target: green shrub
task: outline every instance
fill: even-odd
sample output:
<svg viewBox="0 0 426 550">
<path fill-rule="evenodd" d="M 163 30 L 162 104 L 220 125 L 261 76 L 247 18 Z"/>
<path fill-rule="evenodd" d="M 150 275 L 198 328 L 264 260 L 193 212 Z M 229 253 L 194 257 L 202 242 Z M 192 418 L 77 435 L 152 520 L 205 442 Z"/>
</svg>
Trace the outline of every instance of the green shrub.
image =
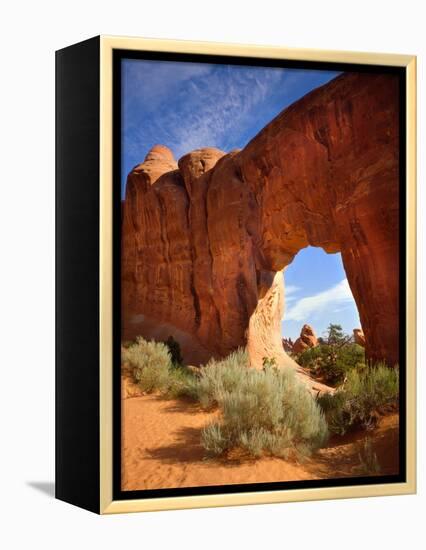
<svg viewBox="0 0 426 550">
<path fill-rule="evenodd" d="M 160 342 L 148 341 L 139 336 L 137 337 L 135 342 L 128 343 L 127 346 L 122 349 L 122 362 L 128 362 L 135 370 L 142 369 L 148 365 L 157 366 L 159 367 L 170 366 L 171 362 L 171 357 L 168 349 L 166 345 Z"/>
<path fill-rule="evenodd" d="M 296 361 L 303 366 L 310 369 L 313 376 L 323 379 L 324 383 L 335 385 L 341 384 L 344 380 L 348 372 L 353 369 L 363 369 L 365 366 L 365 353 L 364 348 L 353 342 L 353 337 L 344 333 L 340 325 L 329 324 L 325 338 L 319 338 L 317 347 L 307 349 L 298 355 Z"/>
<path fill-rule="evenodd" d="M 208 425 L 203 429 L 202 436 L 202 442 L 205 449 L 212 455 L 220 455 L 226 450 L 228 443 L 227 439 L 222 433 L 221 425 L 218 423 L 213 423 Z"/>
<path fill-rule="evenodd" d="M 202 441 L 205 448 L 210 454 L 220 454 L 235 448 L 239 448 L 256 457 L 265 453 L 277 456 L 287 456 L 290 450 L 309 452 L 321 446 L 327 437 L 327 426 L 323 414 L 306 386 L 296 378 L 295 373 L 290 369 L 266 368 L 261 371 L 235 365 L 231 384 L 216 382 L 216 400 L 219 404 L 222 414 L 221 421 L 210 424 L 203 430 Z M 239 384 L 233 385 L 237 379 Z"/>
<path fill-rule="evenodd" d="M 197 401 L 198 399 L 198 380 L 191 371 L 184 366 L 179 367 L 175 365 L 169 370 L 168 377 L 168 381 L 162 392 L 166 396 L 170 398 L 185 398 Z"/>
<path fill-rule="evenodd" d="M 237 390 L 242 384 L 249 371 L 248 366 L 249 362 L 248 355 L 245 349 L 240 348 L 221 360 L 210 360 L 208 364 L 201 369 L 200 377 L 198 381 L 198 400 L 203 408 L 209 408 L 220 403 L 222 397 L 226 392 L 231 393 Z"/>
<path fill-rule="evenodd" d="M 153 341 L 147 341 L 141 337 L 138 337 L 135 343 L 122 350 L 122 361 L 130 364 L 133 368 L 133 375 L 135 380 L 144 392 L 150 393 L 156 390 L 162 391 L 166 386 L 169 376 L 169 370 L 171 366 L 171 357 L 168 349 L 165 344 Z"/>
<path fill-rule="evenodd" d="M 361 427 L 368 429 L 374 427 L 377 421 L 377 414 L 392 406 L 397 406 L 399 395 L 399 373 L 398 368 L 390 368 L 382 363 L 375 366 L 370 366 L 361 371 L 353 370 L 348 373 L 346 381 L 342 388 L 338 389 L 334 395 L 324 395 L 319 397 L 318 401 L 326 416 L 330 431 L 342 435 L 352 428 Z"/>
<path fill-rule="evenodd" d="M 173 365 L 169 347 L 164 343 L 152 341 L 147 341 L 141 337 L 138 337 L 135 342 L 122 350 L 122 361 L 131 365 L 133 369 L 133 375 L 135 380 L 144 392 L 149 393 L 157 391 L 170 397 L 189 397 L 196 398 L 197 394 L 196 387 L 197 386 L 195 378 L 189 370 L 184 367 Z"/>
<path fill-rule="evenodd" d="M 314 376 L 323 378 L 324 382 L 331 384 L 338 384 L 343 382 L 348 372 L 354 369 L 362 370 L 365 366 L 365 352 L 363 347 L 353 343 L 347 343 L 340 346 L 326 344 L 322 344 L 304 351 L 298 356 L 297 360 L 299 364 L 310 369 Z"/>
</svg>

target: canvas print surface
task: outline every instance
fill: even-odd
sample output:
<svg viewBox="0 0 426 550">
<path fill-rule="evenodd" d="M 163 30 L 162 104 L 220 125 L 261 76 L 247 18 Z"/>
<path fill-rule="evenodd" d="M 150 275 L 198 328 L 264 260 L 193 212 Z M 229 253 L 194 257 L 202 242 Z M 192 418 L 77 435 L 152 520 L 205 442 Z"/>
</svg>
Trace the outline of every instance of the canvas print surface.
<svg viewBox="0 0 426 550">
<path fill-rule="evenodd" d="M 400 318 L 399 228 L 400 224 L 400 93 L 398 76 L 389 72 L 363 72 L 122 58 L 120 65 L 121 153 L 121 490 L 128 491 L 361 478 L 369 479 L 400 474 L 399 396 Z"/>
</svg>

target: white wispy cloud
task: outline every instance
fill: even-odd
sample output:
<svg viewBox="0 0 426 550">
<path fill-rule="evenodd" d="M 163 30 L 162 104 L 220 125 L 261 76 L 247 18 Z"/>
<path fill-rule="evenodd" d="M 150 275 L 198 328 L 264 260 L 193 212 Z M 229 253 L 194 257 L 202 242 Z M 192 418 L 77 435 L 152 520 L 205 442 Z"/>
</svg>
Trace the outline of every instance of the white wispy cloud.
<svg viewBox="0 0 426 550">
<path fill-rule="evenodd" d="M 333 308 L 334 310 L 341 309 L 346 304 L 353 302 L 353 296 L 346 278 L 334 286 L 326 290 L 311 296 L 303 297 L 295 303 L 291 305 L 284 315 L 285 321 L 305 321 Z"/>
<path fill-rule="evenodd" d="M 288 305 L 292 303 L 298 299 L 297 296 L 298 292 L 302 289 L 301 288 L 295 285 L 285 285 L 285 303 Z"/>
<path fill-rule="evenodd" d="M 127 60 L 123 62 L 123 77 L 122 91 L 123 95 L 130 106 L 141 101 L 143 102 L 144 111 L 155 111 L 160 104 L 168 97 L 172 97 L 182 84 L 194 78 L 203 77 L 207 77 L 212 70 L 212 65 L 196 63 L 185 63 L 177 64 L 173 62 L 164 61 L 160 62 L 156 61 Z"/>
<path fill-rule="evenodd" d="M 300 289 L 301 288 L 295 285 L 285 285 L 285 293 L 286 297 L 293 295 L 299 291 Z"/>
<path fill-rule="evenodd" d="M 142 62 L 128 65 L 123 82 L 123 94 L 126 99 L 124 114 L 125 129 L 124 144 L 127 151 L 139 156 L 137 162 L 141 161 L 149 148 L 160 139 L 174 151 L 176 158 L 199 147 L 214 146 L 227 150 L 234 147 L 239 133 L 249 126 L 253 116 L 256 116 L 256 106 L 266 98 L 268 89 L 284 77 L 285 73 L 282 69 L 266 68 L 228 67 L 219 71 L 213 65 Z M 137 116 L 138 111 L 144 116 Z"/>
</svg>

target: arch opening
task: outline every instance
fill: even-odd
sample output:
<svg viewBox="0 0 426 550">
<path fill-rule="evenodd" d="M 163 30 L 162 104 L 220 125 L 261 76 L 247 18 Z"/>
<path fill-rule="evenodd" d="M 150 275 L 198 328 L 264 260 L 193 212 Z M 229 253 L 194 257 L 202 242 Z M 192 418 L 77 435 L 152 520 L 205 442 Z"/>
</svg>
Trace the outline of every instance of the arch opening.
<svg viewBox="0 0 426 550">
<path fill-rule="evenodd" d="M 307 372 L 295 360 L 295 349 L 286 349 L 284 338 L 291 338 L 293 344 L 299 339 L 302 327 L 309 324 L 313 329 L 317 337 L 323 337 L 329 324 L 340 325 L 345 333 L 351 338 L 354 329 L 361 327 L 360 317 L 356 303 L 348 282 L 340 252 L 327 252 L 321 247 L 308 246 L 300 249 L 290 262 L 281 271 L 273 272 L 265 271 L 263 277 L 265 284 L 258 289 L 259 300 L 249 320 L 247 335 L 247 345 L 252 366 L 261 369 L 265 358 L 273 358 L 278 367 L 293 367 L 316 391 L 326 391 L 330 389 L 317 381 L 313 381 Z"/>
<path fill-rule="evenodd" d="M 340 325 L 345 334 L 352 335 L 354 329 L 361 329 L 361 323 L 357 306 L 348 282 L 340 253 L 327 253 L 320 247 L 309 246 L 300 250 L 290 264 L 283 270 L 284 286 L 284 305 L 281 326 L 281 333 L 283 340 L 291 346 L 300 336 L 303 327 L 307 325 L 311 327 L 316 337 L 324 337 L 329 324 Z"/>
</svg>

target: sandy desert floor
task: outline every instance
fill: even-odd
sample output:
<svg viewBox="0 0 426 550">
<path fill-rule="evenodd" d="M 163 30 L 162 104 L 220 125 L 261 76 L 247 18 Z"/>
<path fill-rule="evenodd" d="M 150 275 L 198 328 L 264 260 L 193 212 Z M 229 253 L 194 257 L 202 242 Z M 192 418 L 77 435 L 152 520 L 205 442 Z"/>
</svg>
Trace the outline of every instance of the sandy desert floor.
<svg viewBox="0 0 426 550">
<path fill-rule="evenodd" d="M 355 433 L 347 436 L 331 438 L 327 447 L 322 449 L 310 458 L 300 462 L 268 457 L 255 460 L 246 460 L 229 457 L 225 459 L 206 459 L 200 440 L 201 429 L 219 413 L 202 412 L 199 407 L 185 401 L 166 400 L 154 394 L 122 399 L 123 424 L 122 445 L 122 490 L 136 490 L 283 481 L 307 480 L 361 475 L 359 453 L 366 432 Z M 398 446 L 399 426 L 397 413 L 381 418 L 379 426 L 368 434 L 381 467 L 381 474 L 396 474 L 398 470 Z"/>
</svg>

